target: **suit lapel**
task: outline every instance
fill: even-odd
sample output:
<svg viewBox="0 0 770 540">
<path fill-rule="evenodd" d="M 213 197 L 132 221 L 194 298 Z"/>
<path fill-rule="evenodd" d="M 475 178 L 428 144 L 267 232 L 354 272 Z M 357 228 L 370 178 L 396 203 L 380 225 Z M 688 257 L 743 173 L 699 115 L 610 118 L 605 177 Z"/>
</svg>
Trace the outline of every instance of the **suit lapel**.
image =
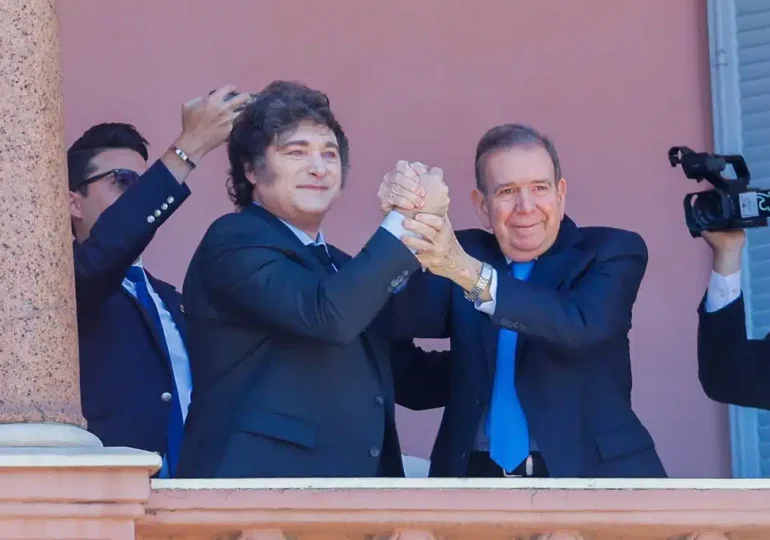
<svg viewBox="0 0 770 540">
<path fill-rule="evenodd" d="M 147 272 L 147 276 L 151 285 L 163 302 L 180 334 L 185 345 L 187 344 L 187 335 L 186 322 L 183 313 L 183 308 L 181 304 L 181 296 L 173 286 L 167 283 L 158 280 Z"/>
<path fill-rule="evenodd" d="M 339 269 L 351 259 L 351 257 L 342 251 L 331 245 L 327 244 L 328 251 L 331 259 L 335 266 Z"/>
<path fill-rule="evenodd" d="M 552 290 L 558 290 L 570 274 L 587 255 L 575 247 L 580 238 L 580 234 L 574 222 L 569 218 L 565 216 L 562 222 L 557 240 L 552 247 L 536 260 L 531 273 L 527 281 L 531 284 Z M 482 323 L 482 340 L 484 348 L 487 369 L 491 380 L 494 376 L 496 366 L 497 346 L 500 328 L 492 324 L 489 317 L 481 317 Z M 493 264 L 499 274 L 509 272 L 506 261 L 495 241 Z M 516 352 L 516 359 L 524 358 L 530 340 L 525 335 L 519 334 L 517 339 Z M 521 362 L 517 361 L 516 366 L 520 366 Z"/>
<path fill-rule="evenodd" d="M 286 250 L 285 254 L 289 257 L 296 260 L 302 264 L 311 268 L 322 274 L 326 274 L 326 270 L 322 264 L 302 242 L 291 229 L 290 229 L 279 219 L 265 209 L 258 205 L 253 204 L 244 208 L 243 211 L 260 219 L 266 226 L 270 227 L 289 243 L 291 250 Z"/>
<path fill-rule="evenodd" d="M 585 259 L 585 253 L 572 245 L 569 245 L 557 250 L 550 250 L 536 260 L 528 281 L 534 285 L 554 290 L 558 289 L 569 275 L 575 268 L 580 260 Z"/>
<path fill-rule="evenodd" d="M 153 319 L 152 315 L 148 312 L 134 295 L 128 292 L 125 288 L 121 286 L 122 291 L 133 303 L 143 319 L 147 328 L 149 331 L 158 350 L 165 361 L 166 367 L 170 366 L 170 359 L 164 337 L 159 334 L 159 331 Z"/>
</svg>

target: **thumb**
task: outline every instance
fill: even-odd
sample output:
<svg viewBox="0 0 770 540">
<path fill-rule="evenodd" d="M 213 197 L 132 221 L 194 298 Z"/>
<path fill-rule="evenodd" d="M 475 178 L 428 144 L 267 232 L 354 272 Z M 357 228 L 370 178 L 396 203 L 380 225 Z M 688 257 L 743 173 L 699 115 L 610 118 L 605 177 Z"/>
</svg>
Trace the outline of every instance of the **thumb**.
<svg viewBox="0 0 770 540">
<path fill-rule="evenodd" d="M 203 98 L 201 97 L 197 97 L 190 100 L 189 100 L 183 104 L 183 107 L 188 108 L 192 107 L 201 102 Z"/>
</svg>

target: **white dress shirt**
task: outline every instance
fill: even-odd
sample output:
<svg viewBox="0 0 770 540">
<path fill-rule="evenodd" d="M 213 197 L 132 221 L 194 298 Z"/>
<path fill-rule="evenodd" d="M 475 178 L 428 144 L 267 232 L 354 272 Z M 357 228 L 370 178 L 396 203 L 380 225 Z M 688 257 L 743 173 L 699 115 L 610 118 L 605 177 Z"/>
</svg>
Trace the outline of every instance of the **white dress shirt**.
<svg viewBox="0 0 770 540">
<path fill-rule="evenodd" d="M 162 300 L 150 283 L 145 273 L 144 279 L 150 295 L 154 302 L 158 311 L 171 360 L 173 374 L 181 406 L 183 422 L 186 418 L 189 406 L 192 387 L 191 375 L 187 350 L 181 335 L 170 313 Z M 122 285 L 132 296 L 137 297 L 135 286 L 129 279 L 124 278 Z M 133 265 L 141 267 L 144 273 L 141 257 Z"/>
<path fill-rule="evenodd" d="M 290 223 L 280 218 L 277 218 L 288 227 L 303 244 L 307 246 L 312 244 L 319 245 L 323 245 L 326 249 L 328 255 L 328 249 L 323 234 L 320 230 L 315 241 L 309 235 L 300 229 L 296 227 Z"/>
<path fill-rule="evenodd" d="M 741 274 L 740 270 L 727 276 L 723 276 L 715 271 L 712 270 L 706 295 L 705 306 L 706 311 L 710 313 L 716 311 L 725 307 L 739 298 L 741 291 Z"/>
<path fill-rule="evenodd" d="M 494 315 L 496 304 L 497 276 L 497 270 L 493 268 L 489 288 L 491 300 L 484 302 L 479 299 L 475 301 L 475 308 L 485 313 L 491 317 Z M 512 262 L 507 256 L 505 258 L 508 265 Z"/>
</svg>

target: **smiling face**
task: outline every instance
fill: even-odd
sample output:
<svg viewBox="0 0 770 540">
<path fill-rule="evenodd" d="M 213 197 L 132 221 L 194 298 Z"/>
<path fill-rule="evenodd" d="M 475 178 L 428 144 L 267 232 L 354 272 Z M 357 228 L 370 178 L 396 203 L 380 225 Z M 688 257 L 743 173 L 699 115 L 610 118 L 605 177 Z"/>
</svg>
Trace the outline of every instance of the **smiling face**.
<svg viewBox="0 0 770 540">
<path fill-rule="evenodd" d="M 246 175 L 254 186 L 254 198 L 274 215 L 306 231 L 313 237 L 321 221 L 341 193 L 342 183 L 342 166 L 338 141 L 333 131 L 327 126 L 308 121 L 304 121 L 272 142 L 265 153 L 264 171 L 250 171 Z"/>
<path fill-rule="evenodd" d="M 483 190 L 474 190 L 473 199 L 482 223 L 493 231 L 504 255 L 513 261 L 520 262 L 530 261 L 540 256 L 552 246 L 556 240 L 565 209 L 566 180 L 562 178 L 557 179 L 553 162 L 547 150 L 541 144 L 495 149 L 485 156 L 481 167 Z"/>
</svg>

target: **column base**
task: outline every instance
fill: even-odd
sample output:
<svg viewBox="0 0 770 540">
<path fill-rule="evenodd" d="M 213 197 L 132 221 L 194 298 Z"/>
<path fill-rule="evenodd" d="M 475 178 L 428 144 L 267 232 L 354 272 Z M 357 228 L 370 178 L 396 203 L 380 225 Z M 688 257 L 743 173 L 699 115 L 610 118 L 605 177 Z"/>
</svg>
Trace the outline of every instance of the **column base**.
<svg viewBox="0 0 770 540">
<path fill-rule="evenodd" d="M 97 448 L 103 446 L 100 440 L 93 434 L 75 425 L 55 423 L 16 423 L 12 424 L 0 424 L 0 449 L 5 448 L 23 447 L 30 448 L 71 448 L 76 447 Z"/>
<path fill-rule="evenodd" d="M 49 539 L 64 540 L 80 539 L 85 540 L 132 540 L 136 538 L 135 525 L 137 520 L 144 516 L 144 507 L 150 495 L 150 476 L 161 467 L 161 459 L 156 454 L 127 448 L 18 448 L 0 448 L 0 538 L 7 540 Z"/>
</svg>

